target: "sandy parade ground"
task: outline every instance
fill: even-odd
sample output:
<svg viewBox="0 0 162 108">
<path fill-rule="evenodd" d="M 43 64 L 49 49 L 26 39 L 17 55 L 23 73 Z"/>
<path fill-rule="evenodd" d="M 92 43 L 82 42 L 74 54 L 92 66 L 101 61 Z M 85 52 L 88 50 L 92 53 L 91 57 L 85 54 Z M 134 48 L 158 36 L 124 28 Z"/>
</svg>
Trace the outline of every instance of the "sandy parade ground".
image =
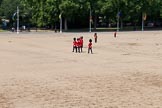
<svg viewBox="0 0 162 108">
<path fill-rule="evenodd" d="M 98 32 L 98 42 L 94 44 L 93 33 L 67 33 L 41 32 L 35 33 L 35 32 L 15 34 L 17 33 L 0 33 L 0 108 L 162 108 L 162 31 L 143 31 L 145 32 L 136 31 L 134 32 L 121 32 L 117 33 L 117 38 L 113 38 L 113 32 Z M 84 36 L 84 44 L 83 53 L 76 53 L 72 52 L 72 45 L 73 37 L 79 37 Z M 89 38 L 93 38 L 93 50 L 94 54 L 87 54 L 87 46 Z"/>
</svg>

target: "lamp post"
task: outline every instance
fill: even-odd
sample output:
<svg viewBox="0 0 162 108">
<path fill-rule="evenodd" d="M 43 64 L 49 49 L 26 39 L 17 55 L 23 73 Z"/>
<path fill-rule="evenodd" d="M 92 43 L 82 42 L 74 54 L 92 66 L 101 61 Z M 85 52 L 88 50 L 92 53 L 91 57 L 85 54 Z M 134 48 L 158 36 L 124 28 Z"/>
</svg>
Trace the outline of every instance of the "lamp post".
<svg viewBox="0 0 162 108">
<path fill-rule="evenodd" d="M 17 34 L 19 34 L 19 7 L 17 5 Z"/>
<path fill-rule="evenodd" d="M 142 17 L 142 31 L 144 31 L 144 25 L 143 14 Z"/>
<path fill-rule="evenodd" d="M 118 0 L 118 4 L 117 15 L 117 33 L 119 30 L 119 23 L 120 17 L 119 6 L 119 2 Z"/>
</svg>

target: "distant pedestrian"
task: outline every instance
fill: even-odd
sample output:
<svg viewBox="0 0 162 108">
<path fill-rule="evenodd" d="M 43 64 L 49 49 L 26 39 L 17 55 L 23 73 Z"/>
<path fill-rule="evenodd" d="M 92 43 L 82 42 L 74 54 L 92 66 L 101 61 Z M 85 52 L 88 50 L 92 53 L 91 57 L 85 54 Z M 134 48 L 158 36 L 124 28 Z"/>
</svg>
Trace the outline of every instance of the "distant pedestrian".
<svg viewBox="0 0 162 108">
<path fill-rule="evenodd" d="M 97 34 L 98 33 L 94 33 L 95 44 L 96 42 L 97 44 L 97 37 L 98 39 Z"/>
<path fill-rule="evenodd" d="M 13 26 L 12 28 L 12 32 L 15 32 L 15 28 Z"/>
<path fill-rule="evenodd" d="M 117 33 L 115 31 L 114 34 L 114 38 L 116 38 Z"/>
<path fill-rule="evenodd" d="M 89 39 L 88 48 L 88 54 L 91 50 L 91 54 L 93 54 L 92 49 L 92 39 Z"/>
</svg>

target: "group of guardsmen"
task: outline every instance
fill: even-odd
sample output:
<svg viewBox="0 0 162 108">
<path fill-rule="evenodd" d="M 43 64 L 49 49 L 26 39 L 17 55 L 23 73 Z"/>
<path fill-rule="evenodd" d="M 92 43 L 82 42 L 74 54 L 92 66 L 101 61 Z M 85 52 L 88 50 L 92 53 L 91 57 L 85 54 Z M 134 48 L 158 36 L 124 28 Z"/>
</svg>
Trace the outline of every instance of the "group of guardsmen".
<svg viewBox="0 0 162 108">
<path fill-rule="evenodd" d="M 73 38 L 73 48 L 72 52 L 81 53 L 83 52 L 82 48 L 83 50 L 83 36 L 79 37 L 81 38 Z M 90 53 L 93 54 L 92 47 L 92 39 L 89 39 L 88 48 L 88 53 L 92 52 Z M 96 44 L 97 42 L 97 33 L 94 33 L 94 38 Z"/>
</svg>

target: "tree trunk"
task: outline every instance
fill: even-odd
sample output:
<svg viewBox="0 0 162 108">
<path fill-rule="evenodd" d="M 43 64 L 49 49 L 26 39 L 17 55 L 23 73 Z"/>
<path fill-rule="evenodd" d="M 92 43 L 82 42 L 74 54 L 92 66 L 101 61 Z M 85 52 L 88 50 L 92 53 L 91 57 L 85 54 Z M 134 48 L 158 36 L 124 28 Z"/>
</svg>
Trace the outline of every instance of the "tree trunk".
<svg viewBox="0 0 162 108">
<path fill-rule="evenodd" d="M 123 20 L 121 18 L 121 31 L 123 28 Z"/>
<path fill-rule="evenodd" d="M 94 20 L 94 30 L 96 30 L 97 24 L 97 15 L 95 15 Z"/>
</svg>

